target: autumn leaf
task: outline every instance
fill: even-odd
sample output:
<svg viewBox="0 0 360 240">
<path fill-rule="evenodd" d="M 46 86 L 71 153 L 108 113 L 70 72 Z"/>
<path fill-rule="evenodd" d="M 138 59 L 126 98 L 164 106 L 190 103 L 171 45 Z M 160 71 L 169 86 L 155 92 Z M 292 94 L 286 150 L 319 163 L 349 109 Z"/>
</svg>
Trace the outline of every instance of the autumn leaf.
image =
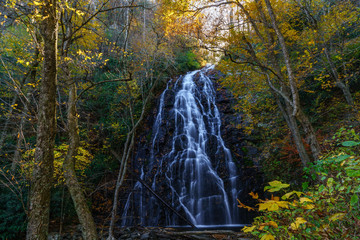
<svg viewBox="0 0 360 240">
<path fill-rule="evenodd" d="M 335 213 L 337 214 L 333 214 L 329 219 L 329 221 L 333 221 L 340 220 L 347 214 L 344 213 Z"/>
<path fill-rule="evenodd" d="M 246 204 L 241 203 L 239 199 L 237 199 L 238 203 L 239 203 L 238 207 L 240 208 L 244 208 L 248 210 L 249 211 L 254 211 L 255 209 L 251 207 L 244 205 Z"/>
<path fill-rule="evenodd" d="M 275 240 L 274 236 L 270 234 L 266 234 L 262 236 L 260 240 Z"/>
<path fill-rule="evenodd" d="M 291 228 L 294 230 L 298 230 L 299 226 L 302 224 L 307 222 L 304 218 L 300 217 L 297 217 L 294 223 L 291 223 Z"/>
<path fill-rule="evenodd" d="M 299 198 L 303 193 L 302 192 L 294 191 L 287 193 L 281 197 L 283 198 L 281 199 L 285 200 L 289 198 L 294 194 L 296 194 Z"/>
<path fill-rule="evenodd" d="M 272 200 L 268 200 L 264 202 L 259 204 L 259 211 L 265 211 L 263 210 L 271 211 L 275 211 L 281 208 L 288 208 L 289 202 L 285 201 L 278 201 Z"/>
<path fill-rule="evenodd" d="M 258 193 L 255 193 L 255 194 L 252 192 L 248 194 L 254 199 L 258 199 L 259 195 L 258 197 Z"/>
<path fill-rule="evenodd" d="M 274 192 L 281 190 L 281 189 L 289 187 L 291 185 L 282 183 L 279 181 L 271 181 L 273 182 L 269 182 L 269 185 L 271 186 L 266 186 L 264 189 L 265 191 Z"/>
<path fill-rule="evenodd" d="M 303 198 L 300 198 L 300 203 L 308 202 L 312 202 L 314 201 L 310 199 L 305 197 L 301 197 Z"/>
<path fill-rule="evenodd" d="M 269 221 L 269 222 L 262 223 L 258 226 L 260 226 L 259 230 L 261 230 L 266 226 L 271 226 L 275 228 L 278 228 L 278 224 L 277 223 L 273 221 Z"/>
<path fill-rule="evenodd" d="M 251 232 L 257 227 L 255 226 L 250 226 L 252 227 L 243 226 L 245 227 L 241 230 L 246 233 Z"/>
</svg>

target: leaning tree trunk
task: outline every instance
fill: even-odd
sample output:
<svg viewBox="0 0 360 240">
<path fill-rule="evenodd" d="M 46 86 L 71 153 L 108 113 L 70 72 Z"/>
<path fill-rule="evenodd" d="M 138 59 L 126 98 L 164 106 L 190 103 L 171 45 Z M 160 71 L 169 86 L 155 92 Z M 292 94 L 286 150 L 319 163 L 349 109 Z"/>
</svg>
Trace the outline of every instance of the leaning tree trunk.
<svg viewBox="0 0 360 240">
<path fill-rule="evenodd" d="M 69 136 L 70 141 L 68 151 L 63 164 L 64 175 L 66 183 L 73 201 L 78 218 L 82 227 L 82 234 L 84 240 L 94 240 L 98 239 L 97 235 L 96 226 L 93 218 L 89 208 L 86 202 L 86 199 L 83 193 L 83 190 L 77 179 L 76 175 L 75 166 L 77 152 L 79 145 L 79 133 L 78 125 L 76 105 L 77 94 L 76 93 L 76 83 L 71 83 L 69 93 L 67 120 L 68 120 L 67 129 Z"/>
<path fill-rule="evenodd" d="M 316 134 L 311 123 L 309 119 L 302 110 L 300 107 L 299 110 L 297 113 L 296 117 L 297 119 L 300 123 L 301 124 L 305 134 L 307 143 L 311 146 L 310 147 L 314 160 L 318 160 L 321 154 L 321 148 L 316 136 Z"/>
<path fill-rule="evenodd" d="M 118 196 L 127 170 L 127 163 L 130 156 L 131 151 L 134 145 L 134 140 L 136 132 L 143 120 L 145 116 L 147 106 L 153 98 L 153 93 L 158 82 L 160 78 L 158 78 L 154 83 L 148 94 L 148 95 L 143 103 L 142 110 L 139 118 L 136 122 L 136 124 L 132 118 L 132 124 L 133 126 L 131 130 L 127 135 L 127 139 L 124 148 L 123 153 L 120 164 L 120 167 L 116 184 L 113 203 L 113 207 L 111 215 L 111 220 L 109 230 L 109 235 L 107 240 L 115 240 L 114 233 L 114 228 L 116 220 L 118 200 Z M 131 112 L 133 110 L 130 108 Z"/>
<path fill-rule="evenodd" d="M 269 0 L 265 0 L 266 5 L 270 16 L 272 26 L 275 31 L 277 37 L 280 44 L 281 49 L 285 64 L 287 71 L 288 78 L 289 82 L 289 87 L 291 91 L 292 103 L 293 111 L 293 115 L 297 115 L 296 114 L 300 106 L 300 102 L 298 90 L 292 68 L 290 58 L 285 41 L 284 37 L 280 30 L 276 21 L 276 18 L 273 9 Z"/>
<path fill-rule="evenodd" d="M 305 134 L 310 146 L 314 160 L 318 159 L 321 153 L 320 145 L 319 144 L 314 130 L 307 116 L 302 112 L 301 108 L 297 84 L 294 77 L 292 68 L 290 60 L 290 56 L 286 45 L 284 37 L 277 24 L 275 15 L 273 9 L 269 0 L 265 0 L 265 1 L 271 20 L 272 27 L 274 28 L 275 32 L 281 47 L 282 54 L 284 59 L 288 77 L 289 83 L 289 87 L 291 91 L 292 102 L 291 105 L 293 111 L 292 115 L 296 117 L 301 124 L 304 130 Z"/>
<path fill-rule="evenodd" d="M 340 81 L 339 80 L 336 84 L 336 86 L 340 88 L 342 91 L 345 99 L 348 104 L 348 105 L 353 106 L 354 106 L 354 101 L 352 96 L 348 85 Z"/>
<path fill-rule="evenodd" d="M 337 70 L 330 56 L 328 51 L 327 46 L 324 46 L 324 53 L 329 65 L 330 70 L 329 70 L 331 75 L 332 75 L 335 80 L 335 85 L 342 90 L 344 97 L 349 106 L 354 106 L 354 101 L 352 96 L 350 92 L 349 86 L 340 80 Z"/>
<path fill-rule="evenodd" d="M 275 70 L 276 75 L 282 85 L 280 89 L 276 89 L 271 83 L 269 76 L 268 76 L 268 84 L 272 93 L 275 97 L 280 110 L 290 130 L 300 158 L 304 167 L 311 161 L 302 141 L 301 134 L 294 113 L 296 113 L 300 107 L 298 91 L 295 82 L 291 67 L 290 60 L 285 43 L 285 41 L 277 25 L 275 17 L 269 2 L 266 3 L 271 16 L 271 25 L 268 25 L 266 17 L 259 1 L 257 0 L 258 5 L 257 6 L 262 20 L 266 27 L 267 40 L 262 36 L 254 20 L 250 16 L 250 15 L 239 2 L 239 6 L 242 8 L 258 36 L 263 41 L 269 52 L 269 58 Z M 288 69 L 288 75 L 290 86 L 286 86 L 282 83 L 286 81 L 282 78 L 281 68 L 278 64 L 277 58 L 273 48 L 275 44 L 274 40 L 268 30 L 272 26 L 275 30 L 281 45 L 287 69 Z M 249 52 L 253 59 L 260 67 L 266 76 L 267 69 L 261 63 L 256 56 L 256 53 L 251 45 L 244 36 L 243 38 L 246 42 L 249 48 Z M 281 102 L 280 98 L 285 102 L 285 108 Z M 291 89 L 291 94 L 292 100 L 290 97 L 290 91 Z"/>
<path fill-rule="evenodd" d="M 302 163 L 302 167 L 307 167 L 310 162 L 310 159 L 308 154 L 303 143 L 299 129 L 296 119 L 292 114 L 292 110 L 290 104 L 285 101 L 286 108 L 285 106 L 285 109 L 281 101 L 275 92 L 272 94 L 276 97 L 276 101 L 279 108 L 289 128 L 291 133 L 297 150 Z"/>
<path fill-rule="evenodd" d="M 40 31 L 43 38 L 44 46 L 43 75 L 40 86 L 40 95 L 37 124 L 37 138 L 34 163 L 29 201 L 29 215 L 26 240 L 47 240 L 49 221 L 50 200 L 53 176 L 54 148 L 54 144 L 56 128 L 56 102 L 55 98 L 56 94 L 57 62 L 57 39 L 58 33 L 57 4 L 57 0 L 49 0 L 45 1 L 41 1 L 42 5 L 40 11 L 45 19 L 40 22 Z"/>
</svg>

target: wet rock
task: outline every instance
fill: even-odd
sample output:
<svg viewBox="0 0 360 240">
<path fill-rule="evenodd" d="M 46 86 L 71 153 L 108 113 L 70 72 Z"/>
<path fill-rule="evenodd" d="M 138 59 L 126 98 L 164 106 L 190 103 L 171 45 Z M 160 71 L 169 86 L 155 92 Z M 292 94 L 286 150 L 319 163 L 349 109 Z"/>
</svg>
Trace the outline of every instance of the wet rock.
<svg viewBox="0 0 360 240">
<path fill-rule="evenodd" d="M 164 105 L 161 126 L 153 152 L 154 156 L 153 163 L 150 163 L 152 143 L 151 137 L 154 137 L 154 124 L 158 110 L 153 112 L 146 117 L 144 124 L 149 129 L 138 133 L 133 160 L 129 163 L 131 168 L 138 172 L 140 177 L 142 167 L 146 168 L 147 175 L 143 178 L 150 187 L 155 182 L 155 191 L 180 211 L 182 211 L 181 205 L 173 195 L 173 190 L 167 184 L 177 177 L 170 174 L 158 174 L 166 172 L 170 168 L 179 170 L 179 175 L 183 175 L 190 179 L 190 173 L 182 173 L 187 167 L 175 161 L 180 154 L 188 154 L 192 159 L 196 159 L 191 151 L 186 151 L 189 140 L 184 136 L 179 136 L 174 143 L 174 148 L 178 155 L 174 153 L 170 153 L 173 147 L 173 137 L 175 130 L 175 113 L 173 110 L 176 91 L 181 87 L 182 79 L 176 85 L 169 83 L 169 89 L 164 96 Z M 236 127 L 244 122 L 241 114 L 235 112 L 233 108 L 236 102 L 231 93 L 219 85 L 216 78 L 214 78 L 214 85 L 217 90 L 216 95 L 216 105 L 220 112 L 221 120 L 221 134 L 227 148 L 230 149 L 239 177 L 235 178 L 238 183 L 238 196 L 242 202 L 247 203 L 251 198 L 248 193 L 262 187 L 258 169 L 256 167 L 257 149 L 253 147 L 251 143 L 253 140 Z M 171 212 L 160 203 L 156 202 L 141 209 L 139 202 L 140 197 L 134 197 L 133 208 L 129 209 L 127 213 L 130 213 L 133 224 L 141 224 L 139 216 L 142 212 L 147 212 L 144 217 L 154 220 L 146 224 L 161 224 L 165 225 L 170 218 L 177 219 L 177 216 L 169 216 Z M 213 167 L 219 176 L 223 179 L 225 187 L 229 188 L 231 184 L 230 179 L 228 179 L 229 171 L 225 162 L 226 154 L 223 149 L 218 148 L 219 140 L 214 134 L 208 134 L 206 141 L 206 151 Z M 120 199 L 126 199 L 130 191 L 139 191 L 133 188 L 137 179 L 131 179 L 124 182 L 124 188 L 128 191 L 122 191 L 123 196 Z M 145 233 L 138 234 L 132 233 L 121 239 L 132 238 L 138 238 L 151 239 L 155 236 Z M 237 210 L 242 216 L 240 222 L 245 223 L 250 222 L 252 217 L 247 211 Z M 212 106 L 207 106 L 207 98 L 201 97 L 197 104 L 201 103 L 205 106 L 206 110 L 214 110 Z M 144 189 L 143 201 L 148 201 L 154 197 Z M 172 239 L 156 232 L 157 239 Z M 180 188 L 180 182 L 174 181 L 173 188 Z M 217 188 L 210 182 L 208 182 L 208 188 Z M 197 74 L 194 83 L 201 83 Z M 183 126 L 184 124 L 180 117 L 176 121 Z M 210 120 L 211 116 L 205 116 L 204 121 Z M 205 175 L 204 182 L 208 181 L 209 176 Z M 206 123 L 206 128 L 210 129 L 210 124 Z M 217 209 L 213 209 L 214 212 L 222 212 Z M 120 204 L 125 207 L 125 201 Z M 195 128 L 195 133 L 199 130 Z M 192 183 L 188 182 L 186 184 L 190 185 Z M 184 212 L 181 214 L 187 216 Z M 237 203 L 230 203 L 233 205 Z"/>
<path fill-rule="evenodd" d="M 146 240 L 150 239 L 150 233 L 143 233 L 145 234 L 141 235 L 140 239 L 142 240 Z"/>
</svg>

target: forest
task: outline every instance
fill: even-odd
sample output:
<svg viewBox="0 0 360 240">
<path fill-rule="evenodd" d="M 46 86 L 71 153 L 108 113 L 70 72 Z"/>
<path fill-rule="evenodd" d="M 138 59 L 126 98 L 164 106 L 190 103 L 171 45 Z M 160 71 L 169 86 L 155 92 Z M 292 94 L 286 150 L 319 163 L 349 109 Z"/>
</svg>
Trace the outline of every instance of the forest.
<svg viewBox="0 0 360 240">
<path fill-rule="evenodd" d="M 0 239 L 85 239 L 243 239 L 334 239 L 360 239 L 360 2 L 355 0 L 82 0 L 0 0 Z M 196 236 L 142 234 L 134 235 L 130 231 L 149 231 L 147 227 L 163 228 L 169 225 L 189 225 L 198 231 L 213 214 L 217 225 L 243 225 L 236 232 L 226 231 L 204 237 Z M 189 161 L 189 150 L 203 154 L 192 158 L 209 163 L 209 167 L 201 173 L 198 166 L 188 174 L 181 164 L 183 155 Z M 220 188 L 213 197 L 188 199 L 184 189 L 190 189 L 189 195 L 208 194 L 209 189 L 192 190 L 203 180 L 207 188 Z M 191 105 L 192 122 L 186 126 L 185 110 L 181 109 L 182 97 Z M 200 120 L 205 122 L 187 135 L 179 131 L 189 132 Z M 187 182 L 194 174 L 202 177 Z M 223 216 L 219 207 L 227 210 L 228 214 Z M 74 232 L 79 232 L 78 238 L 70 238 Z M 211 184 L 210 176 L 218 176 Z M 130 213 L 137 216 L 128 221 Z"/>
</svg>

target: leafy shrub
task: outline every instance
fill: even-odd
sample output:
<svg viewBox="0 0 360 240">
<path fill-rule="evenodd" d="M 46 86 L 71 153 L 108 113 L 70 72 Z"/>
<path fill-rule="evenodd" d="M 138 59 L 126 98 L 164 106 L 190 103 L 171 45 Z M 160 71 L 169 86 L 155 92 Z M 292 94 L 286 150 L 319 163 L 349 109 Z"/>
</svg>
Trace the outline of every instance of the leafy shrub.
<svg viewBox="0 0 360 240">
<path fill-rule="evenodd" d="M 0 239 L 23 239 L 22 234 L 26 233 L 26 214 L 25 210 L 27 202 L 26 198 L 28 190 L 27 184 L 22 178 L 5 167 L 0 168 L 0 232 Z"/>
<path fill-rule="evenodd" d="M 0 199 L 0 239 L 19 239 L 19 234 L 26 232 L 26 215 L 24 210 L 19 200 L 15 197 L 13 193 L 5 189 L 1 189 L 2 193 Z"/>
<path fill-rule="evenodd" d="M 64 183 L 65 180 L 63 174 L 63 162 L 67 153 L 69 145 L 64 143 L 55 147 L 54 156 L 54 178 L 58 182 L 54 185 L 58 185 Z M 89 166 L 93 157 L 84 147 L 79 147 L 76 157 L 75 169 L 81 177 L 85 177 L 85 171 Z M 21 170 L 24 175 L 28 180 L 29 178 L 30 180 L 34 165 L 34 161 L 35 147 L 25 152 L 23 156 L 26 161 L 22 162 L 21 166 Z M 86 145 L 84 142 L 82 145 Z"/>
<path fill-rule="evenodd" d="M 270 182 L 264 190 L 270 193 L 275 193 L 280 196 L 271 196 L 271 199 L 259 200 L 256 194 L 252 194 L 253 198 L 258 199 L 259 203 L 256 210 L 263 213 L 263 215 L 255 218 L 252 226 L 243 228 L 243 232 L 248 232 L 264 240 L 271 239 L 359 239 L 360 233 L 360 211 L 359 204 L 360 182 L 360 157 L 356 154 L 356 148 L 360 147 L 360 142 L 356 141 L 344 141 L 341 146 L 330 154 L 322 158 L 314 164 L 314 168 L 319 175 L 321 180 L 319 184 L 303 192 L 299 191 L 286 191 L 281 195 L 279 194 L 290 186 L 279 181 Z M 240 203 L 239 207 L 244 207 L 250 210 L 255 210 Z"/>
<path fill-rule="evenodd" d="M 185 72 L 195 70 L 200 68 L 201 66 L 196 57 L 195 53 L 189 50 L 190 51 L 182 52 L 178 53 L 176 57 L 176 64 L 178 71 L 182 73 Z"/>
</svg>

